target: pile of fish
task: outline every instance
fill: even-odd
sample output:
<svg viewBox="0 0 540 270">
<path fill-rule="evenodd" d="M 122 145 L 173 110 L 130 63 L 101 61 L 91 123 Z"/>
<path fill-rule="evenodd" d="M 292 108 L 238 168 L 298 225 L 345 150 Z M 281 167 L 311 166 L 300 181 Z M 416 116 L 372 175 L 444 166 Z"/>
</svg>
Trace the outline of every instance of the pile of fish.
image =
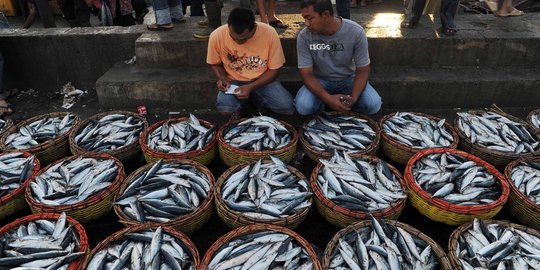
<svg viewBox="0 0 540 270">
<path fill-rule="evenodd" d="M 539 130 L 540 128 L 540 113 L 539 113 L 532 115 L 531 120 L 531 121 L 534 127 L 538 128 Z"/>
<path fill-rule="evenodd" d="M 67 269 L 70 263 L 84 256 L 85 252 L 78 252 L 80 244 L 80 237 L 77 232 L 73 227 L 66 219 L 65 213 L 62 213 L 56 221 L 42 219 L 31 221 L 11 230 L 0 238 L 0 245 L 2 248 L 0 255 L 0 269 L 26 269 L 30 270 L 37 269 L 52 269 L 63 270 Z"/>
<path fill-rule="evenodd" d="M 354 211 L 371 212 L 389 207 L 398 200 L 407 197 L 397 178 L 391 171 L 386 163 L 382 160 L 372 161 L 362 158 L 352 160 L 347 153 L 335 153 L 330 160 L 319 160 L 323 165 L 319 171 L 317 177 L 317 183 L 324 196 L 338 205 Z"/>
<path fill-rule="evenodd" d="M 382 220 L 377 220 L 372 217 L 372 224 L 350 232 L 340 237 L 332 254 L 330 260 L 329 269 L 344 269 L 365 270 L 372 269 L 413 270 L 424 270 L 439 269 L 439 265 L 438 260 L 431 246 L 421 239 L 401 228 L 395 225 L 386 223 Z"/>
<path fill-rule="evenodd" d="M 154 230 L 149 230 L 128 233 L 124 234 L 122 239 L 112 243 L 96 252 L 92 257 L 85 270 L 118 269 L 130 269 L 134 270 L 143 269 L 149 269 L 156 270 L 160 269 L 185 270 L 193 270 L 197 267 L 194 262 L 193 256 L 190 251 L 183 242 L 164 231 L 161 226 Z"/>
<path fill-rule="evenodd" d="M 519 165 L 514 167 L 511 172 L 511 179 L 520 192 L 524 194 L 534 202 L 540 206 L 540 163 L 532 161 L 527 161 L 522 163 Z"/>
<path fill-rule="evenodd" d="M 0 198 L 8 194 L 12 191 L 20 187 L 23 182 L 30 177 L 34 169 L 34 156 L 24 157 L 22 153 L 11 153 L 0 155 Z"/>
<path fill-rule="evenodd" d="M 243 269 L 261 269 L 306 270 L 310 270 L 314 268 L 312 260 L 303 246 L 290 236 L 283 233 L 272 231 L 262 231 L 241 236 L 236 238 L 221 246 L 214 254 L 208 266 L 208 270 Z"/>
<path fill-rule="evenodd" d="M 189 120 L 182 122 L 170 123 L 166 123 L 152 131 L 148 136 L 147 143 L 150 148 L 160 152 L 173 153 L 185 153 L 190 151 L 201 150 L 214 138 L 216 127 L 207 128 L 201 124 L 199 120 L 194 115 L 190 114 Z"/>
<path fill-rule="evenodd" d="M 447 147 L 451 145 L 453 141 L 453 137 L 444 125 L 446 119 L 442 119 L 438 121 L 417 114 L 406 112 L 396 112 L 394 115 L 382 123 L 382 131 L 387 135 L 394 139 L 398 142 L 412 148 L 420 149 L 442 147 Z"/>
<path fill-rule="evenodd" d="M 276 219 L 289 216 L 311 206 L 311 193 L 309 190 L 307 181 L 298 177 L 289 171 L 287 167 L 282 161 L 275 157 L 271 157 L 272 162 L 263 162 L 260 160 L 253 164 L 244 167 L 227 178 L 222 188 L 222 198 L 228 207 L 250 217 L 260 219 Z"/>
<path fill-rule="evenodd" d="M 469 138 L 472 143 L 485 147 L 488 149 L 501 152 L 518 154 L 523 153 L 531 153 L 536 151 L 540 143 L 537 138 L 528 131 L 526 127 L 520 123 L 511 120 L 504 116 L 488 111 L 481 114 L 473 114 L 465 112 L 458 113 L 458 128 Z"/>
<path fill-rule="evenodd" d="M 365 149 L 372 143 L 376 136 L 375 131 L 368 125 L 368 121 L 364 119 L 348 115 L 339 115 L 323 114 L 306 123 L 303 128 L 303 135 L 305 140 L 314 148 L 318 151 L 330 152 L 334 150 L 347 151 L 357 151 Z"/>
<path fill-rule="evenodd" d="M 500 197 L 502 193 L 502 188 L 498 180 L 484 167 L 477 164 L 473 161 L 461 156 L 445 152 L 443 153 L 430 154 L 417 161 L 412 168 L 413 177 L 420 187 L 434 198 L 440 198 L 452 204 L 461 205 L 475 205 L 492 203 Z"/>
<path fill-rule="evenodd" d="M 285 126 L 275 119 L 265 116 L 259 116 L 247 119 L 230 127 L 224 134 L 224 139 L 227 144 L 236 148 L 253 151 L 275 150 L 283 147 L 287 145 L 291 142 L 292 136 Z"/>
<path fill-rule="evenodd" d="M 76 116 L 70 113 L 63 117 L 46 117 L 19 128 L 18 131 L 11 134 L 7 137 L 4 143 L 7 148 L 14 149 L 26 149 L 42 143 L 68 132 L 73 125 L 75 121 Z"/>
<path fill-rule="evenodd" d="M 52 166 L 43 173 L 39 175 L 30 183 L 32 192 L 33 198 L 39 202 L 50 206 L 74 204 L 83 201 L 93 195 L 109 187 L 118 174 L 118 168 L 113 159 L 99 159 L 84 157 L 79 157 L 73 160 L 67 160 L 58 163 Z"/>
<path fill-rule="evenodd" d="M 116 150 L 129 145 L 137 141 L 141 132 L 145 127 L 144 122 L 140 119 L 129 115 L 119 114 L 109 114 L 97 120 L 92 120 L 83 128 L 76 135 L 74 139 L 75 143 L 80 147 L 88 151 L 99 152 L 108 152 Z"/>
<path fill-rule="evenodd" d="M 175 218 L 192 212 L 200 206 L 207 197 L 210 190 L 210 181 L 205 174 L 192 165 L 173 163 L 164 163 L 159 159 L 151 168 L 135 177 L 129 184 L 123 193 L 120 195 L 115 203 L 121 207 L 123 213 L 131 219 L 142 223 L 147 222 L 156 222 L 163 223 Z"/>
<path fill-rule="evenodd" d="M 497 224 L 487 224 L 480 220 L 475 218 L 472 228 L 462 233 L 459 237 L 455 253 L 463 270 L 502 269 L 529 270 L 527 269 L 536 270 L 540 269 L 540 238 L 518 229 Z"/>
</svg>

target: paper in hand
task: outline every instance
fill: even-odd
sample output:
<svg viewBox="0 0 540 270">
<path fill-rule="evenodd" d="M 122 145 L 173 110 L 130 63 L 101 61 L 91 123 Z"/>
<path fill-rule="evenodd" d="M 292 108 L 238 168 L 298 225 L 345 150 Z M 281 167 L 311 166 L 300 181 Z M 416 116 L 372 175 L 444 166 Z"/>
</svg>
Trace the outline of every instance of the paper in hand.
<svg viewBox="0 0 540 270">
<path fill-rule="evenodd" d="M 225 93 L 228 94 L 236 94 L 235 91 L 239 86 L 235 85 L 230 85 L 230 86 L 226 91 Z"/>
</svg>

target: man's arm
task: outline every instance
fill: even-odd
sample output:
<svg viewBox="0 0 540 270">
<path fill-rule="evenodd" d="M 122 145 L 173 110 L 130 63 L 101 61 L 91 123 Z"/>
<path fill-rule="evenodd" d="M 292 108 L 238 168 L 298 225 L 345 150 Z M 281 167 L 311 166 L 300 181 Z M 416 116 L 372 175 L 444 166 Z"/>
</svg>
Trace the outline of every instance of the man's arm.
<svg viewBox="0 0 540 270">
<path fill-rule="evenodd" d="M 333 109 L 339 111 L 350 111 L 350 107 L 346 106 L 342 101 L 347 97 L 345 95 L 339 94 L 332 95 L 327 92 L 313 73 L 312 67 L 307 67 L 305 68 L 300 68 L 300 74 L 304 84 L 310 91 L 322 101 Z"/>
<path fill-rule="evenodd" d="M 353 83 L 350 100 L 350 106 L 351 106 L 356 103 L 364 90 L 366 86 L 369 76 L 370 71 L 370 67 L 368 64 L 367 66 L 356 68 L 356 72 L 355 70 L 356 75 L 354 80 Z"/>
<path fill-rule="evenodd" d="M 277 77 L 279 73 L 279 69 L 267 69 L 261 76 L 254 81 L 248 84 L 238 87 L 235 91 L 236 96 L 240 99 L 247 99 L 253 90 L 261 87 L 274 81 Z"/>
<path fill-rule="evenodd" d="M 216 82 L 218 90 L 222 91 L 226 91 L 230 86 L 230 82 L 227 77 L 227 74 L 223 66 L 223 64 L 213 64 L 209 66 L 211 66 L 212 70 L 217 78 L 217 82 Z"/>
</svg>

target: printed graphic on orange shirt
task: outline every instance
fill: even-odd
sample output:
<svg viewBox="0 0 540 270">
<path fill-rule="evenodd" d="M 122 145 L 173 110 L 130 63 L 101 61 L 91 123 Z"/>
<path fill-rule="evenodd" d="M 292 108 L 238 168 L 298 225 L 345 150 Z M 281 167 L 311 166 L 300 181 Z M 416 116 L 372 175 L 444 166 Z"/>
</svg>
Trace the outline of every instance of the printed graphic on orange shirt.
<svg viewBox="0 0 540 270">
<path fill-rule="evenodd" d="M 259 56 L 251 55 L 249 56 L 245 54 L 240 56 L 236 50 L 233 52 L 226 52 L 227 58 L 230 62 L 228 64 L 229 68 L 230 68 L 241 74 L 244 71 L 250 71 L 267 70 L 267 60 L 263 59 Z"/>
</svg>

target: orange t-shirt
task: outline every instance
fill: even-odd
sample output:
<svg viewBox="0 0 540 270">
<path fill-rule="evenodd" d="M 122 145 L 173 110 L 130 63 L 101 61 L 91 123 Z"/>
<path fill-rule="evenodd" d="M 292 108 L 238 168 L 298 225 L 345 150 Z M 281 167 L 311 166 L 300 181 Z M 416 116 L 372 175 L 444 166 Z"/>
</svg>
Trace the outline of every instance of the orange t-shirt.
<svg viewBox="0 0 540 270">
<path fill-rule="evenodd" d="M 257 26 L 254 36 L 242 44 L 238 44 L 230 37 L 228 25 L 223 25 L 211 33 L 209 40 L 207 55 L 207 63 L 212 65 L 223 64 L 224 68 L 228 75 L 228 79 L 242 81 L 251 81 L 255 80 L 263 74 L 267 69 L 279 69 L 285 63 L 285 59 L 278 34 L 274 28 L 266 24 L 256 22 Z"/>
</svg>

